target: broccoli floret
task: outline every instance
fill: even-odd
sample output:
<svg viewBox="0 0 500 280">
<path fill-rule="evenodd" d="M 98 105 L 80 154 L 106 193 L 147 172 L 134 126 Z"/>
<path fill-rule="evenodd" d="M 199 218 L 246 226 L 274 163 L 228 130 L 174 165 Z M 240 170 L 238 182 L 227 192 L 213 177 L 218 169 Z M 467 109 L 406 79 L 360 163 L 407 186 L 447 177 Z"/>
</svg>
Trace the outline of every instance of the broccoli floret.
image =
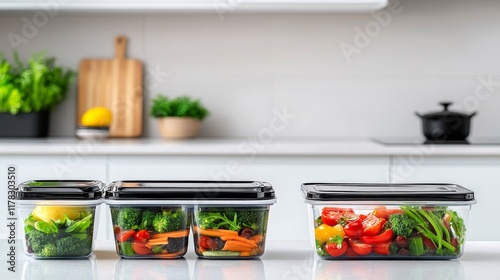
<svg viewBox="0 0 500 280">
<path fill-rule="evenodd" d="M 156 211 L 147 210 L 142 213 L 142 219 L 139 227 L 140 229 L 153 230 L 154 228 L 154 220 L 155 216 L 159 213 Z"/>
<path fill-rule="evenodd" d="M 86 236 L 88 237 L 82 240 L 74 236 L 67 236 L 56 241 L 57 256 L 83 256 L 87 255 L 91 253 L 91 247 L 92 241 L 91 236 Z"/>
<path fill-rule="evenodd" d="M 396 255 L 398 252 L 400 248 L 399 248 L 395 242 L 392 242 L 389 247 L 390 254 L 392 255 Z"/>
<path fill-rule="evenodd" d="M 44 246 L 39 255 L 42 257 L 53 257 L 58 256 L 57 253 L 56 246 L 53 244 L 48 244 Z"/>
<path fill-rule="evenodd" d="M 400 236 L 409 237 L 412 233 L 416 225 L 416 221 L 412 219 L 408 216 L 405 214 L 393 214 L 389 216 L 389 224 L 395 235 Z"/>
<path fill-rule="evenodd" d="M 442 219 L 443 219 L 443 218 L 447 211 L 447 207 L 437 206 L 431 211 L 437 218 Z"/>
<path fill-rule="evenodd" d="M 27 247 L 31 248 L 31 252 L 32 251 L 36 254 L 40 254 L 45 246 L 46 245 L 55 243 L 55 239 L 56 235 L 54 234 L 47 234 L 43 232 L 34 229 L 32 230 L 26 234 L 26 237 Z"/>
<path fill-rule="evenodd" d="M 265 231 L 265 227 L 267 223 L 267 212 L 266 210 L 256 209 L 252 209 L 250 210 L 246 210 L 238 212 L 238 220 L 244 227 L 248 227 L 254 230 L 261 230 Z"/>
<path fill-rule="evenodd" d="M 156 215 L 153 221 L 153 226 L 155 230 L 161 233 L 163 232 L 178 231 L 176 230 L 186 229 L 187 225 L 187 217 L 185 212 L 180 210 L 174 211 L 163 211 L 157 214 Z"/>
<path fill-rule="evenodd" d="M 199 227 L 203 229 L 218 229 L 218 221 L 222 216 L 221 214 L 217 212 L 201 211 L 197 211 L 195 217 L 198 228 Z"/>
<path fill-rule="evenodd" d="M 118 214 L 116 219 L 116 223 L 121 229 L 126 230 L 134 229 L 138 229 L 141 222 L 141 210 L 137 208 L 121 208 Z"/>
</svg>

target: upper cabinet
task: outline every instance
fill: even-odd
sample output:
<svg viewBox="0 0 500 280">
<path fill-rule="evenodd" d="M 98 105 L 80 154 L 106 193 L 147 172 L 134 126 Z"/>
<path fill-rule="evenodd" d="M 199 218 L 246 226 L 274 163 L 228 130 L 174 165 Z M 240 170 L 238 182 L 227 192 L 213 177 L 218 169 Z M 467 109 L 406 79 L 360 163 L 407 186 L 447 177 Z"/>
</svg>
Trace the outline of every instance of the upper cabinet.
<svg viewBox="0 0 500 280">
<path fill-rule="evenodd" d="M 217 11 L 282 12 L 361 12 L 382 9 L 388 5 L 388 0 L 146 0 L 47 0 L 43 1 L 35 0 L 0 0 L 0 11 L 9 11 L 38 10 L 42 9 L 54 11 L 114 11 L 145 12 L 152 11 L 179 12 L 202 11 L 206 12 Z"/>
</svg>

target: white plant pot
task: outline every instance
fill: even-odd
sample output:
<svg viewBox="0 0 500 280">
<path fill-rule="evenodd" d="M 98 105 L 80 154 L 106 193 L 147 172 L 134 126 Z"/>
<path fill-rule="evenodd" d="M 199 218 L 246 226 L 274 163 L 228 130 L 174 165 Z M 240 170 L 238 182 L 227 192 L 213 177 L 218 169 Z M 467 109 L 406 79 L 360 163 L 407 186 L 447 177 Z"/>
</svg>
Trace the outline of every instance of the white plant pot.
<svg viewBox="0 0 500 280">
<path fill-rule="evenodd" d="M 200 122 L 198 119 L 183 117 L 164 117 L 158 119 L 159 130 L 162 137 L 164 138 L 171 139 L 188 138 L 197 136 L 200 128 Z"/>
</svg>

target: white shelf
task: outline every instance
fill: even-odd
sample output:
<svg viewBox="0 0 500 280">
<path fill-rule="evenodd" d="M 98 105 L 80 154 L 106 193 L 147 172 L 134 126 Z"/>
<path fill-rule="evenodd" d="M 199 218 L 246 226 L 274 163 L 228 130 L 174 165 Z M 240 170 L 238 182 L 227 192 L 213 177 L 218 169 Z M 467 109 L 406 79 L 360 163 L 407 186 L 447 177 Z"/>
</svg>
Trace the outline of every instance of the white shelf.
<svg viewBox="0 0 500 280">
<path fill-rule="evenodd" d="M 280 0 L 183 0 L 151 0 L 147 1 L 135 0 L 73 0 L 47 1 L 25 0 L 2 0 L 0 3 L 0 11 L 21 11 L 38 10 L 46 8 L 52 10 L 56 9 L 60 11 L 127 11 L 131 12 L 150 11 L 160 12 L 163 11 L 183 12 L 196 11 L 213 12 L 222 11 L 281 12 L 362 12 L 382 9 L 388 5 L 388 0 Z"/>
</svg>

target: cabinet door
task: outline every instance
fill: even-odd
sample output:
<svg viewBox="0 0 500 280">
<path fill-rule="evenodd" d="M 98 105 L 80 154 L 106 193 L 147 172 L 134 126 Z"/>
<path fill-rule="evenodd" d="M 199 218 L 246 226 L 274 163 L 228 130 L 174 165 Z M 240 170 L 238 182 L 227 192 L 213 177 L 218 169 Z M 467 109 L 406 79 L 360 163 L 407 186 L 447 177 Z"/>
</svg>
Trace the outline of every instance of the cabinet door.
<svg viewBox="0 0 500 280">
<path fill-rule="evenodd" d="M 500 158 L 459 158 L 455 157 L 431 158 L 423 158 L 419 161 L 411 160 L 407 157 L 394 157 L 391 176 L 394 182 L 424 182 L 453 183 L 461 185 L 474 191 L 477 200 L 477 204 L 472 206 L 469 217 L 467 232 L 467 240 L 500 240 L 500 223 L 494 222 L 500 210 L 500 203 L 498 203 L 500 196 L 500 188 L 497 186 L 500 181 Z"/>
<path fill-rule="evenodd" d="M 167 157 L 153 156 L 143 157 L 111 156 L 110 161 L 110 171 L 109 175 L 111 180 L 140 179 L 199 179 L 222 180 L 257 180 L 270 182 L 274 186 L 279 203 L 271 207 L 269 223 L 268 240 L 307 240 L 312 226 L 308 222 L 308 212 L 300 191 L 301 184 L 305 182 L 388 182 L 389 166 L 389 158 L 305 157 L 258 157 L 254 158 L 242 157 L 214 157 L 210 156 L 202 157 Z"/>
<path fill-rule="evenodd" d="M 72 154 L 57 156 L 0 156 L 0 181 L 3 185 L 7 183 L 7 170 L 9 165 L 16 165 L 17 181 L 18 184 L 28 180 L 57 180 L 72 179 L 76 180 L 83 179 L 94 179 L 106 182 L 106 160 L 104 156 L 89 156 Z M 100 223 L 98 229 L 98 238 L 105 238 L 107 229 L 104 223 Z M 5 188 L 0 194 L 0 201 L 6 201 L 7 197 L 7 191 Z M 99 219 L 104 219 L 106 216 L 106 210 L 102 206 Z M 6 221 L 6 210 L 0 212 L 0 220 Z M 0 234 L 4 239 L 6 232 L 6 227 L 0 227 Z M 21 234 L 20 226 L 18 226 L 18 234 Z M 20 225 L 21 221 L 17 223 Z"/>
</svg>

